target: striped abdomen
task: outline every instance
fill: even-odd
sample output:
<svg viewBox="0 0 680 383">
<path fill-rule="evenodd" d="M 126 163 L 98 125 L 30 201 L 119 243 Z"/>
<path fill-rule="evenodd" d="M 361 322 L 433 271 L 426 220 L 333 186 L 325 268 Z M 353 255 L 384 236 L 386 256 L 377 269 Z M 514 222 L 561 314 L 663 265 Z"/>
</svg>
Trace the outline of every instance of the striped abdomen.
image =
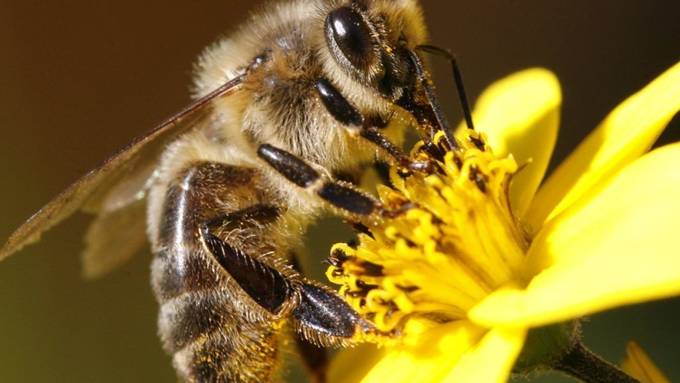
<svg viewBox="0 0 680 383">
<path fill-rule="evenodd" d="M 202 244 L 200 238 L 200 229 L 214 218 L 232 211 L 242 209 L 244 204 L 257 202 L 258 196 L 253 194 L 253 185 L 257 177 L 256 170 L 212 163 L 199 163 L 186 170 L 168 186 L 161 215 L 157 241 L 154 245 L 155 257 L 152 266 L 152 281 L 155 294 L 160 305 L 159 334 L 167 352 L 172 355 L 175 367 L 181 377 L 189 382 L 268 382 L 277 368 L 277 332 L 270 319 L 251 312 L 238 288 Z M 237 222 L 229 232 L 230 241 L 246 246 L 247 239 L 256 233 Z M 249 198 L 243 198 L 240 192 L 249 193 Z M 257 225 L 258 230 L 262 230 L 262 225 Z"/>
<path fill-rule="evenodd" d="M 165 350 L 172 355 L 175 368 L 185 380 L 195 382 L 266 382 L 274 372 L 277 362 L 277 350 L 276 333 L 269 323 L 248 320 L 235 305 L 234 298 L 200 251 L 173 249 L 156 254 L 152 267 L 154 287 L 160 306 L 159 321 L 159 333 Z"/>
</svg>

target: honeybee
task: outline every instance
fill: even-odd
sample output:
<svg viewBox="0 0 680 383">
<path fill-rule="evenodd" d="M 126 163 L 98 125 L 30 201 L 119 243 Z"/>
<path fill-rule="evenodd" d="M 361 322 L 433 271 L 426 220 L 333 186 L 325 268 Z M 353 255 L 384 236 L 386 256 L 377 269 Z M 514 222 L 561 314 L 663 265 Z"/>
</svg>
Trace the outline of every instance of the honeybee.
<svg viewBox="0 0 680 383">
<path fill-rule="evenodd" d="M 414 128 L 428 136 L 441 129 L 450 134 L 418 52 L 424 50 L 427 37 L 422 11 L 416 0 L 297 0 L 273 4 L 249 19 L 236 33 L 207 49 L 199 59 L 194 84 L 194 103 L 136 140 L 61 193 L 13 233 L 0 252 L 1 260 L 39 239 L 42 234 L 80 209 L 96 215 L 86 234 L 83 264 L 86 275 L 95 276 L 108 272 L 133 255 L 148 238 L 153 254 L 151 283 L 160 307 L 158 326 L 163 347 L 171 356 L 179 378 L 189 382 L 267 382 L 276 378 L 280 358 L 278 352 L 284 328 L 291 327 L 301 340 L 320 346 L 349 344 L 357 334 L 377 331 L 334 292 L 304 276 L 289 264 L 304 231 L 327 208 L 353 221 L 377 219 L 386 214 L 397 214 L 357 187 L 355 180 L 377 159 L 396 164 L 404 173 L 428 170 L 429 164 L 410 161 L 400 148 L 406 129 Z M 305 359 L 318 380 L 323 380 L 323 362 L 309 354 Z"/>
</svg>

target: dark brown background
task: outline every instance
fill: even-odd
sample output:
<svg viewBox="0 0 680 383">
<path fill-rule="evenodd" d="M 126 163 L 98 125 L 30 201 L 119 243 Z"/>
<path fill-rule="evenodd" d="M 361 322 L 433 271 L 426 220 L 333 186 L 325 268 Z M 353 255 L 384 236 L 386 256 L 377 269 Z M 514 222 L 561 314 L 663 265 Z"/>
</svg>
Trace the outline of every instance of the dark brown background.
<svg viewBox="0 0 680 383">
<path fill-rule="evenodd" d="M 144 2 L 121 1 L 95 2 L 80 0 L 57 2 L 30 0 L 0 0 L 0 174 L 4 176 L 0 190 L 0 238 L 6 238 L 16 226 L 68 184 L 123 144 L 186 104 L 191 63 L 202 48 L 243 19 L 252 3 L 227 1 L 207 1 L 196 4 L 151 0 Z M 457 51 L 472 99 L 487 83 L 516 70 L 540 64 L 557 72 L 564 89 L 563 123 L 556 158 L 562 158 L 612 107 L 680 59 L 680 3 L 662 0 L 652 1 L 548 2 L 544 1 L 496 0 L 481 2 L 426 2 L 425 7 L 434 42 Z M 102 281 L 86 282 L 79 279 L 78 254 L 86 221 L 81 215 L 50 233 L 40 245 L 34 246 L 0 264 L 0 382 L 112 382 L 175 381 L 168 359 L 161 351 L 155 335 L 156 308 L 148 283 L 149 256 L 142 256 Z M 673 378 L 680 379 L 678 357 L 680 301 L 674 300 L 626 308 L 595 316 L 585 324 L 586 343 L 613 360 L 620 359 L 626 339 L 638 339 Z M 676 121 L 663 137 L 666 142 L 680 138 Z M 316 253 L 325 256 L 329 238 L 312 243 Z M 450 88 L 444 75 L 439 89 Z M 447 106 L 453 92 L 445 91 Z"/>
</svg>

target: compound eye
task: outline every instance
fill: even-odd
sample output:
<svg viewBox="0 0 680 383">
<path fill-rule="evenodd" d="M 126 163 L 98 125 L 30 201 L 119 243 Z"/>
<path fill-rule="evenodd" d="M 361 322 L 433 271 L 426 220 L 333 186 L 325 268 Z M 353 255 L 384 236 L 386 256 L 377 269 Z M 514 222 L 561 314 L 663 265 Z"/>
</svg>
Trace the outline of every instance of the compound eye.
<svg viewBox="0 0 680 383">
<path fill-rule="evenodd" d="M 330 12 L 326 20 L 326 34 L 330 44 L 339 50 L 347 61 L 356 69 L 364 71 L 368 69 L 373 62 L 375 57 L 373 40 L 369 26 L 367 25 L 362 16 L 350 7 L 343 7 Z"/>
</svg>

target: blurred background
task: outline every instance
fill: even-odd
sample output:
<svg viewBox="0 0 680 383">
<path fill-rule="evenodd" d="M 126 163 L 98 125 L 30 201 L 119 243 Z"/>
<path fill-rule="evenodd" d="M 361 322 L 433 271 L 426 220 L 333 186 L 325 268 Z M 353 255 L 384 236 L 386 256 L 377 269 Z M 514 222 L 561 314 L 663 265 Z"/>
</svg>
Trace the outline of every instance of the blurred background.
<svg viewBox="0 0 680 383">
<path fill-rule="evenodd" d="M 187 104 L 192 62 L 205 46 L 240 23 L 258 2 L 204 1 L 199 3 L 159 1 L 72 1 L 0 0 L 0 132 L 0 173 L 3 177 L 0 192 L 0 241 L 54 195 L 128 141 Z M 555 71 L 562 83 L 564 98 L 562 126 L 553 163 L 558 163 L 614 106 L 680 59 L 680 3 L 661 0 L 649 1 L 549 2 L 538 0 L 491 0 L 482 2 L 430 1 L 424 4 L 433 42 L 451 48 L 460 58 L 469 95 L 473 100 L 486 85 L 502 76 L 529 66 L 543 66 Z M 80 279 L 78 257 L 88 218 L 80 214 L 46 235 L 43 241 L 0 263 L 0 382 L 117 382 L 176 381 L 168 358 L 162 351 L 156 336 L 156 306 L 148 281 L 150 255 L 144 254 L 102 280 L 87 282 Z M 622 358 L 625 343 L 632 338 L 640 342 L 672 380 L 680 380 L 680 330 L 680 300 L 676 299 L 620 309 L 592 316 L 584 324 L 585 343 L 614 362 Z M 309 252 L 320 258 L 327 256 L 329 243 L 349 239 L 345 234 L 328 236 L 330 223 L 315 229 Z M 459 118 L 448 77 L 444 71 L 436 77 L 446 105 L 451 105 L 451 118 Z M 680 139 L 680 122 L 677 117 L 661 138 L 664 143 Z M 568 381 L 551 375 L 542 381 Z"/>
</svg>

